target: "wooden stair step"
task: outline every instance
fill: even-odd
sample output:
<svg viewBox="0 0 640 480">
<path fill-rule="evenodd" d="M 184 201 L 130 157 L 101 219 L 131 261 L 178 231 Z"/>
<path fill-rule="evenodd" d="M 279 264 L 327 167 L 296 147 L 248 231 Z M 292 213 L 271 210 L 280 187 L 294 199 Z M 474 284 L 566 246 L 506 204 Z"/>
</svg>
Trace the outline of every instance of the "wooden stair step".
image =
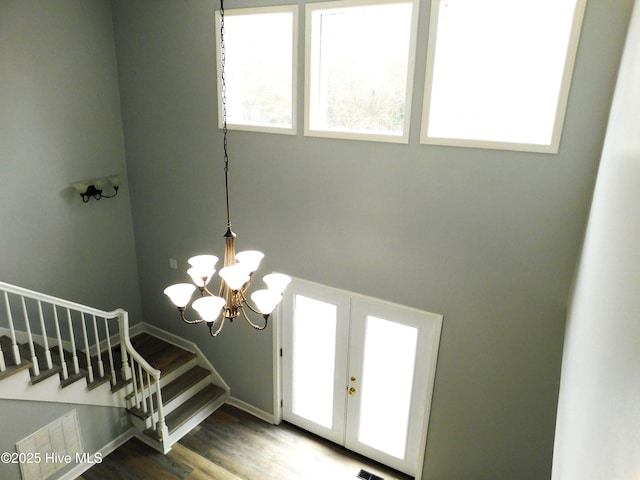
<svg viewBox="0 0 640 480">
<path fill-rule="evenodd" d="M 5 335 L 0 337 L 0 346 L 1 346 L 5 361 L 6 370 L 0 373 L 0 380 L 6 378 L 24 370 L 31 368 L 33 364 L 22 356 L 22 352 L 20 352 L 21 356 L 19 364 L 16 364 L 13 355 L 13 348 L 11 338 Z"/>
<path fill-rule="evenodd" d="M 161 371 L 161 376 L 165 376 L 181 366 L 197 357 L 196 353 L 191 352 L 146 333 L 141 333 L 132 338 L 132 345 L 150 365 Z"/>
<path fill-rule="evenodd" d="M 162 399 L 164 404 L 168 404 L 172 400 L 210 375 L 211 371 L 199 366 L 195 366 L 167 385 L 161 388 Z M 148 418 L 150 413 L 136 407 L 127 409 L 130 413 L 142 419 Z M 152 404 L 154 412 L 157 408 L 157 395 L 153 392 L 152 399 Z M 126 396 L 130 398 L 135 395 L 132 393 Z"/>
<path fill-rule="evenodd" d="M 165 417 L 165 421 L 170 434 L 180 427 L 204 408 L 212 402 L 225 394 L 225 390 L 217 385 L 210 384 Z M 144 433 L 154 439 L 159 440 L 156 431 L 147 428 Z"/>
<path fill-rule="evenodd" d="M 62 368 L 60 365 L 53 362 L 53 355 L 52 358 L 52 368 L 47 368 L 46 355 L 46 350 L 41 345 L 34 342 L 33 344 L 35 356 L 38 362 L 39 372 L 38 376 L 34 372 L 33 363 L 29 370 L 31 378 L 31 384 L 36 384 L 45 380 L 61 372 Z M 32 358 L 30 349 L 28 344 L 19 344 L 19 346 L 21 357 L 33 361 Z"/>
<path fill-rule="evenodd" d="M 162 397 L 164 403 L 168 403 L 182 393 L 206 378 L 211 372 L 204 368 L 197 365 L 161 389 Z"/>
<path fill-rule="evenodd" d="M 88 382 L 88 375 L 86 355 L 84 351 L 79 350 L 76 352 L 79 368 L 79 373 L 73 373 L 73 353 L 63 348 L 63 355 L 66 362 L 69 373 L 67 379 L 63 379 L 61 374 L 61 387 L 63 388 L 81 379 L 86 379 L 87 383 L 88 389 L 91 390 L 104 383 L 111 381 L 111 376 L 109 354 L 107 350 L 101 352 L 101 357 L 103 362 L 104 376 L 98 377 L 99 372 L 97 355 L 92 355 L 90 359 L 94 375 L 94 382 Z M 113 363 L 116 376 L 116 384 L 111 386 L 111 391 L 116 392 L 127 385 L 132 381 L 122 378 L 120 346 L 112 346 L 112 353 Z M 54 363 L 61 364 L 58 347 L 51 350 Z"/>
<path fill-rule="evenodd" d="M 63 389 L 64 388 L 80 380 L 86 380 L 88 373 L 86 370 L 80 369 L 78 373 L 74 373 L 70 372 L 68 373 L 68 377 L 66 380 L 61 377 L 60 384 Z"/>
<path fill-rule="evenodd" d="M 90 361 L 93 373 L 94 379 L 91 383 L 88 380 L 88 365 L 85 351 L 78 351 L 77 354 L 80 369 L 86 371 L 87 384 L 89 391 L 103 384 L 111 381 L 111 364 L 110 364 L 108 351 L 101 351 L 100 358 L 103 363 L 103 367 L 104 375 L 100 376 L 99 373 L 99 359 L 97 355 L 90 355 Z M 121 380 L 121 360 L 119 355 L 114 352 L 113 354 L 113 363 L 117 382 Z M 65 351 L 65 357 L 70 354 Z"/>
</svg>

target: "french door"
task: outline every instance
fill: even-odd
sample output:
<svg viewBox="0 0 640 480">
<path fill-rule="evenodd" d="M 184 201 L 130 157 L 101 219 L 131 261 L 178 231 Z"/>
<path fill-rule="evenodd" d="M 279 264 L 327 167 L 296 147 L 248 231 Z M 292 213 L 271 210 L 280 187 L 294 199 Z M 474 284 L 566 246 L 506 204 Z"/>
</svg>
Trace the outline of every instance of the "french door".
<svg viewBox="0 0 640 480">
<path fill-rule="evenodd" d="M 423 460 L 427 426 L 442 320 L 442 316 L 405 307 L 295 279 L 289 287 L 283 305 L 282 361 L 283 419 L 368 457 L 416 477 Z"/>
</svg>

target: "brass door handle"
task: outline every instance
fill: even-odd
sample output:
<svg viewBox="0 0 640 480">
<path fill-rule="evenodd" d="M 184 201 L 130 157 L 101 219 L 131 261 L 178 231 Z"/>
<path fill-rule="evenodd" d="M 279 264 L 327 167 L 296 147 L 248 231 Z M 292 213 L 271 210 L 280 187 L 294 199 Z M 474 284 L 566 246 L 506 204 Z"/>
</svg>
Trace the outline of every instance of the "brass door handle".
<svg viewBox="0 0 640 480">
<path fill-rule="evenodd" d="M 356 381 L 356 377 L 352 376 L 351 375 L 350 380 L 351 382 L 355 382 Z"/>
<path fill-rule="evenodd" d="M 356 389 L 352 387 L 348 389 L 348 393 L 349 395 L 353 395 L 356 391 Z"/>
</svg>

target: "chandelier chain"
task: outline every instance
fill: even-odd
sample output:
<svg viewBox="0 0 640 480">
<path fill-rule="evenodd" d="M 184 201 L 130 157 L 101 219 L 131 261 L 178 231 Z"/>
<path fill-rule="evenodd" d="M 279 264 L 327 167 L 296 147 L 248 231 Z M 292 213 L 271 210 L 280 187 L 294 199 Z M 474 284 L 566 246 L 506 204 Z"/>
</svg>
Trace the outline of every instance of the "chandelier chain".
<svg viewBox="0 0 640 480">
<path fill-rule="evenodd" d="M 224 21 L 224 5 L 223 0 L 220 0 L 220 45 L 221 87 L 221 100 L 222 112 L 223 134 L 224 162 L 225 185 L 226 199 L 227 227 L 231 228 L 230 211 L 229 191 L 228 180 L 229 162 L 227 132 L 228 134 L 227 123 L 226 81 L 225 67 L 226 57 L 226 53 L 224 36 L 225 32 Z"/>
<path fill-rule="evenodd" d="M 219 56 L 220 76 L 218 80 L 220 108 L 218 121 L 222 120 L 227 224 L 227 230 L 224 236 L 224 264 L 219 273 L 221 280 L 218 295 L 214 295 L 207 286 L 215 271 L 215 265 L 219 258 L 213 255 L 197 255 L 187 260 L 191 267 L 187 272 L 191 277 L 194 283 L 180 283 L 167 287 L 164 291 L 178 310 L 183 321 L 188 324 L 204 323 L 208 326 L 210 335 L 216 337 L 221 332 L 226 320 L 232 321 L 241 315 L 253 329 L 262 330 L 267 328 L 269 317 L 282 299 L 282 293 L 291 279 L 287 275 L 273 273 L 262 278 L 268 288 L 252 292 L 251 297 L 255 307 L 250 304 L 245 294 L 251 286 L 253 275 L 264 255 L 260 251 L 249 250 L 235 254 L 235 234 L 231 231 L 230 210 L 230 201 L 228 175 L 229 168 L 227 116 L 227 90 L 225 69 L 226 55 L 225 42 L 224 9 L 223 0 L 220 0 L 220 23 L 219 27 L 220 51 Z M 197 287 L 200 291 L 200 297 L 191 304 L 192 308 L 198 312 L 201 317 L 194 320 L 187 319 L 186 310 Z M 248 316 L 249 311 L 263 316 L 263 324 L 256 324 Z"/>
</svg>

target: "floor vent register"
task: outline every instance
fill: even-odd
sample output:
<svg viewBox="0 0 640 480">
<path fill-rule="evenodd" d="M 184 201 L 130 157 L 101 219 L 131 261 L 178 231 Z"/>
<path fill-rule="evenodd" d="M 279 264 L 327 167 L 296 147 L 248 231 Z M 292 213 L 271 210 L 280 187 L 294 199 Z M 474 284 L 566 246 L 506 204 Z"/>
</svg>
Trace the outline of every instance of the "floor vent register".
<svg viewBox="0 0 640 480">
<path fill-rule="evenodd" d="M 361 469 L 357 476 L 358 479 L 369 480 L 384 480 L 384 478 L 377 475 L 371 473 L 365 470 Z"/>
</svg>

